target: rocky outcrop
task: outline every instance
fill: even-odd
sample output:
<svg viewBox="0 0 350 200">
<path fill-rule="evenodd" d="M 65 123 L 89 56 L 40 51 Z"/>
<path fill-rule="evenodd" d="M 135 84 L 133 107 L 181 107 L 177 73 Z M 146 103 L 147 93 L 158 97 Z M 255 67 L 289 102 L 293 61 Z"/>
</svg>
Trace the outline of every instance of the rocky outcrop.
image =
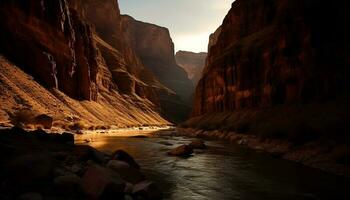
<svg viewBox="0 0 350 200">
<path fill-rule="evenodd" d="M 194 83 L 192 84 L 196 86 L 198 82 L 201 77 L 202 72 L 205 65 L 205 61 L 207 56 L 207 53 L 201 52 L 202 53 L 197 53 L 185 51 L 178 51 L 175 56 L 177 64 L 180 66 L 187 72 L 188 78 Z"/>
<path fill-rule="evenodd" d="M 98 71 L 98 66 L 96 58 L 97 51 L 93 38 L 91 27 L 82 20 L 75 11 L 69 9 L 67 2 L 64 0 L 59 1 L 5 1 L 1 3 L 0 14 L 1 27 L 0 40 L 0 52 L 21 67 L 28 73 L 32 74 L 36 79 L 48 88 L 55 88 L 59 89 L 71 97 L 80 100 L 97 100 L 97 92 L 96 79 Z"/>
<path fill-rule="evenodd" d="M 67 133 L 60 134 L 54 133 L 47 133 L 41 130 L 27 132 L 22 129 L 16 128 L 0 130 L 0 163 L 0 179 L 1 183 L 0 192 L 1 199 L 107 199 L 123 199 L 131 196 L 136 199 L 163 199 L 162 191 L 152 182 L 148 180 L 142 172 L 125 162 L 113 159 L 109 155 L 99 151 L 89 146 L 81 145 L 74 145 L 74 135 Z"/>
<path fill-rule="evenodd" d="M 158 93 L 166 93 L 170 95 L 173 93 L 161 84 L 159 82 L 149 70 L 143 65 L 129 40 L 129 37 L 124 32 L 126 28 L 122 26 L 122 19 L 117 1 L 111 0 L 102 0 L 104 1 L 90 0 L 85 1 L 79 0 L 71 0 L 71 7 L 72 7 L 79 11 L 82 17 L 96 28 L 96 34 L 95 38 L 97 45 L 106 64 L 119 91 L 123 94 L 136 94 L 139 96 L 147 98 L 158 106 L 159 106 L 159 102 Z"/>
<path fill-rule="evenodd" d="M 110 0 L 99 1 L 93 0 L 83 1 L 73 1 L 72 7 L 80 8 L 81 14 L 87 21 L 95 26 L 97 33 L 95 37 L 97 45 L 106 64 L 108 69 L 102 71 L 111 71 L 110 75 L 116 84 L 120 93 L 128 95 L 135 94 L 141 97 L 149 100 L 157 106 L 159 112 L 169 121 L 174 122 L 183 121 L 188 115 L 190 111 L 189 106 L 182 102 L 174 88 L 177 84 L 182 88 L 182 82 L 175 83 L 172 87 L 164 82 L 162 78 L 154 70 L 165 66 L 148 65 L 151 62 L 157 62 L 157 60 L 162 60 L 164 55 L 171 58 L 171 50 L 172 46 L 169 34 L 164 47 L 159 44 L 148 41 L 144 44 L 147 51 L 151 49 L 164 49 L 168 51 L 160 54 L 154 54 L 146 63 L 137 45 L 140 37 L 132 33 L 139 31 L 140 27 L 134 27 L 134 23 L 125 23 L 125 16 L 121 16 L 117 2 Z M 171 67 L 177 67 L 177 65 L 171 65 Z M 158 27 L 154 25 L 149 25 L 152 27 Z"/>
<path fill-rule="evenodd" d="M 15 113 L 20 110 L 29 110 L 35 114 L 46 114 L 54 119 L 53 124 L 54 127 L 64 127 L 73 125 L 77 122 L 82 121 L 88 127 L 94 127 L 110 125 L 114 125 L 123 127 L 128 126 L 167 124 L 168 122 L 162 118 L 152 103 L 145 99 L 130 95 L 121 95 L 115 90 L 108 90 L 99 88 L 99 93 L 97 101 L 79 101 L 71 98 L 62 92 L 56 89 L 47 89 L 37 82 L 17 66 L 14 65 L 2 56 L 0 56 L 0 120 L 1 124 L 8 124 L 9 118 L 12 121 L 11 113 Z M 109 83 L 114 83 L 108 79 Z"/>
<path fill-rule="evenodd" d="M 343 26 L 349 21 L 350 16 L 345 8 L 349 6 L 349 2 L 340 0 L 334 1 L 300 1 L 286 0 L 278 1 L 264 0 L 260 1 L 246 0 L 236 0 L 223 23 L 217 42 L 213 38 L 212 43 L 216 43 L 210 49 L 206 68 L 196 90 L 193 116 L 219 112 L 234 111 L 247 108 L 258 108 L 269 107 L 281 104 L 288 104 L 311 103 L 335 99 L 348 94 L 350 67 L 349 31 Z"/>
<path fill-rule="evenodd" d="M 184 100 L 188 100 L 193 91 L 193 85 L 187 76 L 185 71 L 176 63 L 174 54 L 174 46 L 168 29 L 156 25 L 138 21 L 129 16 L 125 15 L 122 18 L 122 26 L 127 36 L 128 41 L 135 50 L 136 53 L 139 57 L 146 68 L 152 71 L 159 81 L 166 86 L 171 89 Z"/>
<path fill-rule="evenodd" d="M 148 69 L 143 66 L 131 46 L 127 44 L 121 26 L 121 19 L 117 1 L 111 0 L 98 1 L 94 0 L 64 0 L 52 1 L 45 0 L 41 1 L 1 1 L 0 6 L 0 52 L 4 57 L 0 56 L 1 72 L 1 89 L 2 97 L 1 118 L 6 117 L 5 113 L 21 107 L 35 110 L 43 114 L 49 114 L 57 119 L 78 118 L 94 123 L 104 122 L 110 124 L 126 125 L 167 123 L 159 114 L 160 94 L 173 94 L 173 92 L 161 84 Z M 26 75 L 27 74 L 33 77 L 34 81 Z"/>
</svg>

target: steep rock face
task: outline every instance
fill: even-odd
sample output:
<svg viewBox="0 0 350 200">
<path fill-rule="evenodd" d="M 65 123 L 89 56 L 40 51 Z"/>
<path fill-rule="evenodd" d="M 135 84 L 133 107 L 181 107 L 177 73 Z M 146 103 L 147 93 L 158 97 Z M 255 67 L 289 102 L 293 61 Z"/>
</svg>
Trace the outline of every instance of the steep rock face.
<svg viewBox="0 0 350 200">
<path fill-rule="evenodd" d="M 101 52 L 101 54 L 105 61 L 120 92 L 124 94 L 136 94 L 139 96 L 144 97 L 150 100 L 154 103 L 159 106 L 159 98 L 157 97 L 157 93 L 166 93 L 170 95 L 172 92 L 161 84 L 148 69 L 144 67 L 124 32 L 125 27 L 122 27 L 122 19 L 117 1 L 113 0 L 70 0 L 70 6 L 79 11 L 80 15 L 87 21 L 93 25 L 96 29 L 96 37 L 97 45 Z"/>
<path fill-rule="evenodd" d="M 219 36 L 222 30 L 222 26 L 220 26 L 215 32 L 210 35 L 209 39 L 208 50 L 208 55 L 211 51 L 211 48 L 217 43 L 218 39 Z"/>
<path fill-rule="evenodd" d="M 349 2 L 340 0 L 332 1 L 321 1 L 313 0 L 305 1 L 283 0 L 279 1 L 267 0 L 256 1 L 252 0 L 236 0 L 223 23 L 217 42 L 211 47 L 204 73 L 196 89 L 193 116 L 226 111 L 234 111 L 245 108 L 255 108 L 282 104 L 309 103 L 333 99 L 348 93 L 349 81 L 350 50 L 349 31 L 344 25 L 350 20 L 350 15 L 345 8 L 349 7 Z"/>
<path fill-rule="evenodd" d="M 129 16 L 125 15 L 122 18 L 122 26 L 127 36 L 128 41 L 135 50 L 144 65 L 153 72 L 160 82 L 172 90 L 186 101 L 188 100 L 193 91 L 193 85 L 187 76 L 185 71 L 179 66 L 177 64 L 175 60 L 174 46 L 168 29 L 151 24 L 138 21 Z"/>
<path fill-rule="evenodd" d="M 98 70 L 96 58 L 96 49 L 92 35 L 91 27 L 81 20 L 76 12 L 69 10 L 68 3 L 64 0 L 58 1 L 5 1 L 1 3 L 0 12 L 1 29 L 0 36 L 0 52 L 22 67 L 27 72 L 31 74 L 40 82 L 48 88 L 57 88 L 69 95 L 70 97 L 82 100 L 97 100 L 97 95 L 96 78 Z"/>
<path fill-rule="evenodd" d="M 141 97 L 146 98 L 154 103 L 160 113 L 170 121 L 175 122 L 184 120 L 188 115 L 190 111 L 189 106 L 184 104 L 176 94 L 174 88 L 169 88 L 153 70 L 160 66 L 155 66 L 149 67 L 143 58 L 136 44 L 140 39 L 129 30 L 138 31 L 144 31 L 137 29 L 143 27 L 134 27 L 134 23 L 125 23 L 124 18 L 120 13 L 117 2 L 113 0 L 89 0 L 85 1 L 79 0 L 72 0 L 71 7 L 78 9 L 81 16 L 96 27 L 96 31 L 95 40 L 103 58 L 120 92 L 127 95 L 131 94 L 135 94 Z M 155 49 L 160 48 L 168 51 L 158 54 L 153 54 L 148 63 L 164 59 L 162 56 L 165 55 L 169 57 L 168 59 L 175 58 L 171 52 L 173 47 L 169 34 L 164 47 L 160 44 L 147 41 L 144 45 L 150 45 L 149 49 Z M 182 82 L 176 83 L 182 87 Z M 149 26 L 156 27 L 154 24 Z M 174 65 L 172 67 L 179 67 Z"/>
<path fill-rule="evenodd" d="M 18 67 L 9 62 L 7 59 L 0 55 L 0 124 L 4 123 L 8 123 L 9 113 L 15 113 L 20 110 L 31 110 L 32 113 L 44 113 L 54 118 L 55 128 L 80 121 L 87 126 L 110 125 L 121 126 L 119 127 L 142 125 L 154 125 L 167 124 L 168 122 L 162 118 L 154 107 L 154 104 L 149 101 L 129 95 L 120 95 L 115 91 L 110 92 L 104 91 L 99 88 L 99 93 L 97 101 L 78 101 L 71 98 L 57 89 L 46 89 L 40 84 Z"/>
<path fill-rule="evenodd" d="M 185 51 L 178 51 L 175 56 L 177 64 L 181 66 L 187 73 L 188 77 L 193 83 L 196 86 L 198 82 L 201 77 L 202 72 L 205 65 L 205 61 L 207 56 L 207 53 L 201 52 L 202 53 L 197 53 Z"/>
<path fill-rule="evenodd" d="M 148 124 L 162 124 L 167 123 L 157 112 L 159 101 L 159 91 L 164 93 L 171 92 L 154 78 L 153 74 L 143 67 L 130 46 L 124 44 L 125 39 L 120 28 L 120 16 L 117 1 L 111 0 L 97 1 L 91 0 L 23 1 L 8 0 L 0 2 L 0 53 L 8 59 L 2 58 L 2 71 L 1 82 L 3 83 L 1 92 L 9 98 L 1 98 L 2 111 L 10 112 L 14 109 L 28 108 L 42 112 L 51 113 L 55 117 L 63 119 L 65 114 L 70 115 L 75 115 L 92 123 L 103 123 L 127 125 Z M 12 80 L 10 71 L 19 72 L 16 76 L 19 82 Z M 24 72 L 30 75 L 36 80 L 30 80 Z M 38 99 L 41 92 L 43 96 L 43 101 Z M 35 81 L 40 83 L 45 89 L 38 86 Z M 112 36 L 109 31 L 114 31 Z M 106 26 L 109 22 L 115 22 Z M 23 72 L 16 67 L 22 68 Z"/>
</svg>

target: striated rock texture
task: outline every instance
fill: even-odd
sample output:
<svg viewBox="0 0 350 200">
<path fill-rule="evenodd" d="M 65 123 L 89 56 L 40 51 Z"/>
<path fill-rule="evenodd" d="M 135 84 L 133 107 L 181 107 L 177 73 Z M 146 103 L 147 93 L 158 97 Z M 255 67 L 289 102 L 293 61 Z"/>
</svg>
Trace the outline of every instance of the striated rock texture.
<svg viewBox="0 0 350 200">
<path fill-rule="evenodd" d="M 171 89 L 185 101 L 188 101 L 193 91 L 193 85 L 187 76 L 185 71 L 179 66 L 177 64 L 175 60 L 174 46 L 168 29 L 151 24 L 138 21 L 129 16 L 125 15 L 122 18 L 122 26 L 127 38 L 141 60 L 145 67 L 152 71 L 159 81 L 167 87 Z"/>
<path fill-rule="evenodd" d="M 188 77 L 193 83 L 193 85 L 197 85 L 198 82 L 201 77 L 202 72 L 205 65 L 205 61 L 207 56 L 207 53 L 201 52 L 202 53 L 197 53 L 185 51 L 178 51 L 175 56 L 176 60 L 176 61 L 187 73 Z"/>
<path fill-rule="evenodd" d="M 96 58 L 97 51 L 93 38 L 91 27 L 80 19 L 76 12 L 70 10 L 65 0 L 58 1 L 2 1 L 0 4 L 0 19 L 1 23 L 0 42 L 0 52 L 20 66 L 28 73 L 32 74 L 37 80 L 48 88 L 55 88 L 59 89 L 71 97 L 81 100 L 97 100 L 97 92 L 96 81 L 98 70 L 98 66 Z"/>
<path fill-rule="evenodd" d="M 0 2 L 0 52 L 4 57 L 0 56 L 1 71 L 0 84 L 1 100 L 1 116 L 6 116 L 5 113 L 21 107 L 47 113 L 55 118 L 64 119 L 68 116 L 78 117 L 92 123 L 104 123 L 122 125 L 158 124 L 168 123 L 158 114 L 159 94 L 173 94 L 173 92 L 157 81 L 153 74 L 143 66 L 133 50 L 126 42 L 121 26 L 121 20 L 117 0 L 59 0 L 51 1 L 47 0 L 37 1 L 8 0 Z M 33 81 L 30 76 L 34 77 Z"/>
<path fill-rule="evenodd" d="M 341 0 L 327 1 L 310 0 L 306 1 L 284 0 L 277 1 L 269 0 L 237 0 L 233 4 L 221 27 L 221 31 L 216 42 L 213 38 L 208 57 L 207 65 L 196 89 L 193 116 L 197 116 L 210 113 L 229 111 L 234 111 L 246 108 L 258 108 L 274 106 L 280 104 L 310 103 L 331 100 L 349 94 L 350 56 L 350 31 L 345 26 L 350 20 L 350 15 L 346 8 L 350 6 L 350 2 Z"/>
<path fill-rule="evenodd" d="M 139 36 L 129 31 L 132 30 L 133 32 L 142 31 L 141 27 L 134 27 L 134 23 L 125 23 L 125 16 L 121 16 L 117 2 L 113 0 L 89 0 L 85 1 L 79 0 L 72 0 L 71 6 L 75 8 L 81 12 L 81 16 L 96 27 L 96 34 L 95 39 L 103 57 L 108 67 L 108 70 L 112 72 L 112 77 L 116 83 L 120 92 L 127 95 L 132 94 L 137 94 L 138 96 L 146 98 L 154 103 L 157 107 L 159 112 L 168 120 L 175 122 L 183 121 L 187 117 L 190 112 L 190 107 L 181 101 L 176 86 L 182 87 L 181 81 L 175 83 L 171 87 L 161 80 L 163 79 L 154 70 L 158 68 L 165 68 L 158 65 L 152 66 L 146 64 L 162 60 L 164 55 L 174 58 L 174 55 L 170 53 L 173 48 L 170 37 L 167 31 L 168 37 L 163 37 L 156 39 L 161 42 L 165 42 L 163 47 L 160 43 L 154 43 L 153 38 L 148 37 L 144 39 L 145 51 L 150 51 L 150 49 L 165 49 L 168 51 L 160 54 L 153 54 L 146 63 L 139 50 L 137 45 L 140 40 Z M 177 69 L 178 66 L 169 64 L 164 67 L 168 67 Z M 150 27 L 156 27 L 158 26 L 149 24 Z"/>
</svg>

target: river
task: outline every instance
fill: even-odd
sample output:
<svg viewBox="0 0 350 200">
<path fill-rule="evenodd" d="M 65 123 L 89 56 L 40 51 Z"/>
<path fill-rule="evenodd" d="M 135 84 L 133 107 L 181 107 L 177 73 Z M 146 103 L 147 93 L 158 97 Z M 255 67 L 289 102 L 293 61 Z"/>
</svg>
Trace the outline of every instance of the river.
<svg viewBox="0 0 350 200">
<path fill-rule="evenodd" d="M 209 149 L 203 150 L 196 150 L 192 157 L 186 158 L 171 157 L 166 154 L 169 150 L 181 144 L 187 144 L 193 139 L 182 137 L 177 137 L 166 134 L 144 138 L 137 138 L 121 137 L 114 134 L 101 135 L 93 136 L 93 141 L 90 145 L 106 153 L 110 153 L 118 149 L 123 149 L 133 156 L 138 163 L 142 166 L 142 170 L 149 179 L 155 181 L 164 192 L 165 199 L 184 200 L 227 200 L 231 199 L 248 200 L 260 199 L 277 200 L 322 199 L 350 199 L 350 180 L 345 178 L 333 175 L 295 163 L 275 158 L 265 154 L 256 152 L 224 141 L 205 141 Z M 76 143 L 82 143 L 84 138 L 78 138 Z"/>
</svg>

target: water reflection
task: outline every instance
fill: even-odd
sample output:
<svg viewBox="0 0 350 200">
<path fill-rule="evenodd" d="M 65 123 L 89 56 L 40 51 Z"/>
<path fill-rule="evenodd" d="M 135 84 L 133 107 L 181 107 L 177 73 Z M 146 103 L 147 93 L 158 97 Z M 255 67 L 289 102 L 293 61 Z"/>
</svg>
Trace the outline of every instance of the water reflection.
<svg viewBox="0 0 350 200">
<path fill-rule="evenodd" d="M 207 141 L 209 148 L 203 151 L 195 151 L 194 156 L 186 159 L 166 156 L 166 152 L 178 145 L 191 142 L 188 138 L 167 136 L 146 138 L 124 138 L 112 136 L 96 136 L 91 145 L 103 151 L 110 153 L 118 149 L 122 149 L 130 153 L 137 161 L 141 165 L 144 172 L 149 178 L 156 181 L 166 194 L 167 199 L 195 200 L 200 199 L 291 199 L 350 199 L 350 196 L 348 191 L 350 184 L 349 180 L 339 177 L 331 175 L 293 163 L 277 159 L 226 143 L 215 141 Z"/>
</svg>

